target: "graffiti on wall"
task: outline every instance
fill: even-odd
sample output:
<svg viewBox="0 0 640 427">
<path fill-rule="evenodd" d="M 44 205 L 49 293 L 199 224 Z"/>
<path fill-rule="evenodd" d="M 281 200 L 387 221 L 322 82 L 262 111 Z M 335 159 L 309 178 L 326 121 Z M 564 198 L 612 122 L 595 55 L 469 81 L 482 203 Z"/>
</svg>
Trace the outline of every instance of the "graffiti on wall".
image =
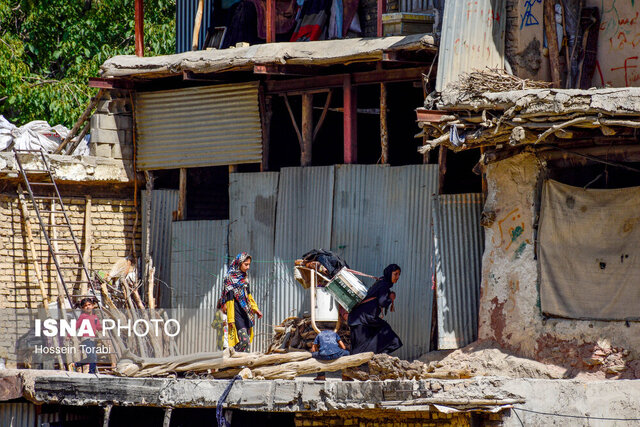
<svg viewBox="0 0 640 427">
<path fill-rule="evenodd" d="M 531 242 L 525 236 L 526 227 L 519 208 L 515 208 L 497 221 L 499 232 L 500 242 L 497 246 L 501 248 L 506 252 L 513 252 L 513 259 L 519 259 L 525 249 Z"/>
<path fill-rule="evenodd" d="M 522 30 L 524 26 L 525 27 L 539 25 L 539 21 L 536 17 L 533 12 L 533 6 L 537 3 L 542 3 L 542 0 L 525 0 L 524 7 L 524 13 L 520 15 L 521 19 L 520 29 Z"/>
</svg>

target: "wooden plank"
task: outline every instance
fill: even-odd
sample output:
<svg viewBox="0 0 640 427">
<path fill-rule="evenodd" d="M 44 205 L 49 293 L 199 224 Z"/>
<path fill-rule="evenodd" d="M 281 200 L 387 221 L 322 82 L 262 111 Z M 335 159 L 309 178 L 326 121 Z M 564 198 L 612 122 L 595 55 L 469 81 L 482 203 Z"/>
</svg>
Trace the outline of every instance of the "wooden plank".
<svg viewBox="0 0 640 427">
<path fill-rule="evenodd" d="M 204 7 L 204 0 L 199 0 L 194 22 L 194 26 L 192 38 L 192 51 L 198 50 L 199 40 L 199 35 L 202 22 L 203 11 Z"/>
<path fill-rule="evenodd" d="M 263 377 L 266 379 L 292 379 L 302 375 L 327 371 L 330 372 L 338 371 L 347 368 L 359 366 L 370 361 L 373 356 L 373 352 L 367 352 L 354 355 L 344 356 L 331 361 L 320 361 L 313 358 L 298 362 L 285 363 L 274 366 L 265 366 L 252 369 L 253 377 Z"/>
<path fill-rule="evenodd" d="M 297 65 L 277 64 L 262 64 L 260 65 L 255 65 L 253 70 L 254 74 L 266 75 L 280 75 L 303 76 L 312 76 L 317 74 L 317 69 L 309 67 Z"/>
<path fill-rule="evenodd" d="M 549 62 L 553 87 L 557 88 L 561 88 L 561 82 L 559 56 L 559 49 L 557 41 L 557 35 L 555 17 L 555 0 L 544 0 L 543 11 L 544 9 L 544 29 L 547 41 L 549 56 Z"/>
<path fill-rule="evenodd" d="M 283 80 L 273 80 L 265 82 L 266 89 L 266 93 L 276 94 L 334 88 L 343 86 L 345 77 L 350 74 L 335 74 L 333 75 L 319 76 L 303 78 Z M 428 65 L 419 67 L 392 69 L 382 69 L 370 71 L 352 73 L 352 85 L 359 85 L 409 81 L 421 81 L 423 73 L 428 72 Z"/>
<path fill-rule="evenodd" d="M 313 127 L 313 95 L 308 93 L 302 94 L 302 135 L 301 158 L 301 166 L 311 166 L 312 160 Z"/>
<path fill-rule="evenodd" d="M 357 95 L 356 88 L 352 83 L 351 76 L 346 75 L 343 80 L 343 107 L 344 109 L 343 118 L 344 164 L 353 164 L 357 163 Z"/>
<path fill-rule="evenodd" d="M 90 195 L 86 195 L 84 226 L 84 245 L 83 258 L 85 265 L 88 265 L 88 260 L 90 256 L 91 252 L 92 228 L 92 199 Z M 80 268 L 79 277 L 84 276 L 87 282 L 85 283 L 81 283 L 80 290 L 81 295 L 88 295 L 88 283 L 91 278 L 86 276 L 83 266 L 81 264 Z"/>
<path fill-rule="evenodd" d="M 187 216 L 187 168 L 180 168 L 179 187 L 178 217 L 176 218 L 180 221 L 185 220 Z"/>
<path fill-rule="evenodd" d="M 143 0 L 135 0 L 135 9 L 134 13 L 135 27 L 135 52 L 136 56 L 140 57 L 144 57 L 144 9 Z"/>
<path fill-rule="evenodd" d="M 276 0 L 266 0 L 266 43 L 272 43 L 276 41 Z"/>
<path fill-rule="evenodd" d="M 84 112 L 76 122 L 70 132 L 56 149 L 53 154 L 59 154 L 76 134 L 80 128 L 84 123 L 90 116 L 93 110 L 101 98 L 104 92 L 104 89 L 100 89 L 97 94 L 94 98 L 92 98 Z"/>
<path fill-rule="evenodd" d="M 383 29 L 382 16 L 385 12 L 386 8 L 386 0 L 377 0 L 377 21 L 376 25 L 377 31 L 377 37 L 383 37 Z"/>
<path fill-rule="evenodd" d="M 113 405 L 109 404 L 104 407 L 103 422 L 103 427 L 109 427 L 110 417 L 111 412 Z"/>
<path fill-rule="evenodd" d="M 447 168 L 446 164 L 447 154 L 447 149 L 442 143 L 439 147 L 440 150 L 438 160 L 439 171 L 438 194 L 443 194 L 445 179 Z"/>
<path fill-rule="evenodd" d="M 381 150 L 381 160 L 380 160 L 382 164 L 389 164 L 388 134 L 387 121 L 387 88 L 385 83 L 381 83 L 380 86 L 380 128 Z"/>
</svg>

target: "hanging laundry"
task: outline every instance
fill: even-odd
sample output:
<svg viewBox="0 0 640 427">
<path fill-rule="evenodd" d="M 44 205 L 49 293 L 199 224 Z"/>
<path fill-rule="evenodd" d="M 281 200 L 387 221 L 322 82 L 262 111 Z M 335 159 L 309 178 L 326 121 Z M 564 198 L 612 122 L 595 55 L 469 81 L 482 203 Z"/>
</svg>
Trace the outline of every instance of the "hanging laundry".
<svg viewBox="0 0 640 427">
<path fill-rule="evenodd" d="M 312 41 L 324 39 L 327 24 L 332 0 L 306 0 L 302 7 L 299 19 L 291 39 L 292 42 L 299 41 Z"/>
<path fill-rule="evenodd" d="M 285 34 L 290 32 L 296 24 L 296 12 L 298 8 L 297 5 L 296 0 L 276 0 L 276 34 Z M 266 0 L 249 0 L 255 5 L 257 16 L 257 34 L 259 38 L 266 39 Z"/>
</svg>

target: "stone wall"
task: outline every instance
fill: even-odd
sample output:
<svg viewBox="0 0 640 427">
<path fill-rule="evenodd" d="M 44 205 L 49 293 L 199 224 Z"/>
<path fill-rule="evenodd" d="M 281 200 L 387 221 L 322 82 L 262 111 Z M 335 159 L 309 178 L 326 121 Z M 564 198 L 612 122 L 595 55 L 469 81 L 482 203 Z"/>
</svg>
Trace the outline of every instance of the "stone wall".
<svg viewBox="0 0 640 427">
<path fill-rule="evenodd" d="M 539 268 L 534 252 L 534 222 L 539 195 L 537 191 L 540 167 L 535 155 L 522 154 L 490 165 L 487 170 L 488 194 L 483 216 L 486 232 L 479 320 L 479 340 L 495 340 L 499 346 L 521 356 L 564 367 L 568 376 L 589 376 L 615 378 L 640 378 L 640 361 L 635 359 L 640 356 L 640 322 L 613 322 L 544 318 L 541 312 L 539 294 Z"/>
<path fill-rule="evenodd" d="M 34 308 L 41 304 L 42 299 L 31 257 L 17 196 L 4 194 L 0 198 L 0 213 L 3 219 L 0 223 L 0 308 Z M 133 200 L 108 199 L 95 197 L 91 199 L 91 223 L 92 227 L 90 255 L 86 261 L 90 269 L 108 273 L 113 263 L 132 252 L 132 236 L 135 236 L 137 253 L 140 253 L 141 227 L 139 218 L 134 233 L 135 209 Z M 46 242 L 40 230 L 35 212 L 30 210 L 32 229 L 34 233 L 38 257 L 44 260 L 43 265 L 47 294 L 52 297 L 58 296 L 55 267 L 49 255 Z M 74 233 L 84 252 L 86 197 L 63 198 Z M 59 241 L 59 252 L 69 252 L 75 249 L 71 241 Z M 78 280 L 79 270 L 68 270 L 65 280 Z M 75 265 L 71 258 L 62 256 L 60 262 Z M 50 210 L 50 203 L 40 203 L 41 208 Z M 57 236 L 62 238 L 68 234 L 64 233 Z"/>
</svg>

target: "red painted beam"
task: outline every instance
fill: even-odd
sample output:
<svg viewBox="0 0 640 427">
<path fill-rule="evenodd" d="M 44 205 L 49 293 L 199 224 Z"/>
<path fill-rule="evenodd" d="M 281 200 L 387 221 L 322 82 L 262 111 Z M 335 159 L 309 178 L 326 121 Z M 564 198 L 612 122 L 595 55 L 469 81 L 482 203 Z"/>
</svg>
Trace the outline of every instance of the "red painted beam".
<svg viewBox="0 0 640 427">
<path fill-rule="evenodd" d="M 89 78 L 89 87 L 99 88 L 106 89 L 133 89 L 134 85 L 132 81 L 128 80 L 119 79 L 113 78 Z"/>
<path fill-rule="evenodd" d="M 276 6 L 275 4 L 276 0 L 266 0 L 266 43 L 272 43 L 276 41 Z"/>
<path fill-rule="evenodd" d="M 386 0 L 378 0 L 377 3 L 377 37 L 382 37 L 383 35 L 382 15 L 385 13 L 386 9 Z"/>
<path fill-rule="evenodd" d="M 143 0 L 135 0 L 135 51 L 136 55 L 140 57 L 144 56 L 144 13 Z"/>
<path fill-rule="evenodd" d="M 356 88 L 352 83 L 352 79 L 350 75 L 345 75 L 343 82 L 343 107 L 344 111 L 343 116 L 344 142 L 344 164 L 353 164 L 357 163 L 357 95 Z"/>
</svg>

